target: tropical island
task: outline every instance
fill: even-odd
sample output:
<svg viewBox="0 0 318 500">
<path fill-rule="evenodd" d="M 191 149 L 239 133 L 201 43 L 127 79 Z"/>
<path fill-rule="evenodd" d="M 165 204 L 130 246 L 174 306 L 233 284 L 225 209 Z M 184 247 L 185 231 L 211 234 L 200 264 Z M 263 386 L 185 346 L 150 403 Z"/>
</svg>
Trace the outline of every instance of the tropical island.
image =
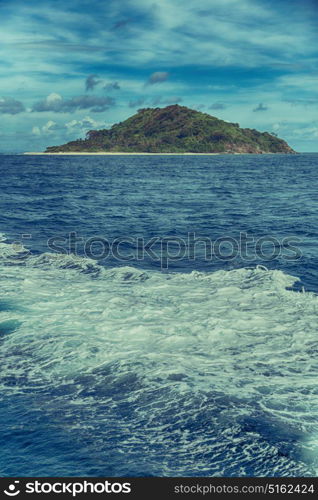
<svg viewBox="0 0 318 500">
<path fill-rule="evenodd" d="M 272 133 L 266 132 L 260 132 L 254 129 L 241 128 L 238 123 L 232 123 L 221 120 L 211 115 L 178 105 L 171 105 L 164 108 L 144 108 L 123 122 L 113 125 L 110 129 L 92 130 L 88 132 L 85 139 L 80 139 L 58 146 L 51 146 L 46 149 L 46 153 L 176 153 L 210 153 L 252 153 L 256 154 L 273 153 L 284 153 L 291 154 L 296 153 L 287 143 Z"/>
</svg>

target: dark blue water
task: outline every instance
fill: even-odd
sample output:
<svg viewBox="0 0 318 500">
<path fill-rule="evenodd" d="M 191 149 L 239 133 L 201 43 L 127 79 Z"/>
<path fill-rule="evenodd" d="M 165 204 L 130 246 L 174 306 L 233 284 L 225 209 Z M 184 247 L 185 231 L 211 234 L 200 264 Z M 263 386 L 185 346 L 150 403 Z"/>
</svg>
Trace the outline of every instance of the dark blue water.
<svg viewBox="0 0 318 500">
<path fill-rule="evenodd" d="M 4 235 L 0 244 L 0 347 L 1 375 L 0 428 L 2 435 L 0 474 L 10 476 L 85 476 L 160 475 L 272 476 L 315 475 L 317 468 L 317 354 L 318 229 L 317 169 L 318 154 L 293 155 L 64 157 L 52 156 L 0 156 L 0 232 Z"/>
</svg>

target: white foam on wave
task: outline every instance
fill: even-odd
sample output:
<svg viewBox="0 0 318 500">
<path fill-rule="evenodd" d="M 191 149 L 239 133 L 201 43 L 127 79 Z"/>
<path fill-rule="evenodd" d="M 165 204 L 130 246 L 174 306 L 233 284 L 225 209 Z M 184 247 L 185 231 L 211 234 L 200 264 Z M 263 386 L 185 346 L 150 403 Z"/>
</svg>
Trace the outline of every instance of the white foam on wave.
<svg viewBox="0 0 318 500">
<path fill-rule="evenodd" d="M 238 376 L 244 373 L 244 366 L 233 366 L 233 361 L 248 359 L 250 368 L 259 364 L 258 373 L 262 372 L 261 366 L 272 367 L 274 372 L 285 371 L 291 362 L 294 351 L 301 352 L 316 340 L 317 297 L 310 293 L 300 293 L 288 290 L 297 279 L 278 270 L 268 271 L 258 268 L 207 273 L 195 272 L 188 274 L 166 274 L 158 272 L 146 272 L 130 267 L 105 269 L 89 259 L 69 256 L 44 255 L 29 259 L 26 267 L 2 267 L 2 297 L 13 301 L 27 310 L 27 314 L 15 312 L 2 313 L 8 320 L 12 315 L 24 325 L 5 342 L 7 347 L 17 343 L 21 346 L 27 338 L 27 349 L 33 348 L 38 360 L 37 370 L 41 370 L 41 360 L 50 361 L 50 371 L 46 368 L 44 378 L 64 376 L 78 371 L 91 370 L 105 362 L 118 359 L 134 352 L 149 358 L 161 359 L 166 369 L 173 370 L 177 360 L 180 368 L 192 378 L 204 368 L 222 368 L 222 378 L 227 371 Z M 60 357 L 52 361 L 52 345 Z M 63 357 L 68 355 L 68 364 L 63 367 Z M 253 351 L 245 350 L 252 342 Z M 43 341 L 50 338 L 50 348 Z M 41 317 L 41 330 L 37 329 Z M 102 279 L 91 280 L 97 276 Z"/>
<path fill-rule="evenodd" d="M 2 233 L 0 233 L 0 264 L 6 263 L 9 264 L 14 263 L 12 264 L 17 264 L 22 262 L 21 256 L 28 253 L 27 249 L 20 243 L 8 243 L 6 236 Z"/>
<path fill-rule="evenodd" d="M 94 278 L 98 278 L 113 279 L 121 281 L 132 281 L 145 280 L 149 277 L 146 272 L 127 266 L 118 268 L 106 269 L 103 266 L 99 265 L 97 261 L 72 254 L 46 253 L 39 255 L 32 255 L 21 243 L 14 243 L 12 244 L 6 243 L 6 238 L 1 239 L 0 233 L 0 264 L 10 264 L 22 265 L 28 268 L 38 268 L 44 270 L 72 270 L 84 274 L 88 274 Z"/>
<path fill-rule="evenodd" d="M 1 266 L 1 299 L 16 304 L 16 310 L 0 310 L 0 324 L 14 320 L 18 328 L 3 335 L 0 385 L 2 392 L 14 393 L 73 384 L 77 394 L 73 399 L 72 405 L 82 405 L 83 386 L 89 382 L 90 390 L 108 382 L 105 373 L 112 372 L 112 383 L 124 387 L 123 380 L 139 380 L 143 388 L 169 389 L 179 398 L 195 398 L 213 392 L 254 407 L 286 425 L 298 426 L 305 430 L 311 428 L 318 416 L 317 366 L 316 357 L 318 350 L 317 325 L 318 300 L 314 294 L 296 292 L 289 289 L 297 279 L 278 270 L 268 270 L 261 268 L 186 274 L 178 273 L 144 272 L 130 267 L 105 269 L 89 259 L 44 255 L 30 259 L 25 267 Z M 238 405 L 233 407 L 233 420 L 245 410 Z M 104 393 L 98 398 L 112 401 L 104 386 Z M 140 420 L 150 409 L 140 409 Z M 136 397 L 133 387 L 127 398 Z M 159 415 L 160 409 L 153 408 L 153 415 Z"/>
</svg>

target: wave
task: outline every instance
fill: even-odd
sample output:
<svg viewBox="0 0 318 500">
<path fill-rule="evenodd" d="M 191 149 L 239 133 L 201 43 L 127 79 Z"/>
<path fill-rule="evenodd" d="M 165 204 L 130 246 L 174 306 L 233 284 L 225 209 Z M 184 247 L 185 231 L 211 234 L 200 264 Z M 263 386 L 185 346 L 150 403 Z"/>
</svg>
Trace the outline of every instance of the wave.
<svg viewBox="0 0 318 500">
<path fill-rule="evenodd" d="M 116 345 L 120 346 L 120 352 L 134 350 L 147 357 L 151 351 L 157 356 L 157 350 L 174 356 L 180 350 L 210 360 L 209 347 L 243 353 L 247 343 L 252 341 L 257 355 L 264 357 L 263 349 L 267 338 L 270 346 L 280 342 L 280 348 L 284 354 L 296 344 L 304 346 L 315 341 L 317 298 L 313 293 L 292 291 L 291 287 L 299 279 L 278 270 L 268 270 L 261 266 L 216 272 L 164 273 L 157 271 L 144 271 L 131 267 L 104 268 L 93 260 L 76 256 L 44 253 L 27 259 L 22 266 L 0 266 L 3 282 L 1 294 L 3 303 L 11 304 L 10 308 L 4 306 L 0 309 L 3 321 L 16 321 L 20 326 L 6 343 L 8 347 L 12 346 L 14 336 L 28 339 L 26 350 L 34 349 L 33 354 L 39 354 L 37 370 L 41 368 L 41 355 L 46 361 L 53 356 L 43 341 L 50 337 L 50 343 L 61 356 L 49 363 L 56 376 L 65 375 L 69 368 L 62 366 L 63 356 L 67 354 L 74 363 L 75 371 L 84 369 L 91 370 L 110 359 L 100 347 L 107 345 L 115 355 Z M 11 265 L 12 245 L 2 244 L 2 254 Z M 51 373 L 46 364 L 44 378 L 46 384 Z M 42 319 L 41 331 L 37 331 L 40 315 Z M 88 361 L 80 366 L 77 358 Z M 82 351 L 82 339 L 88 352 Z M 4 246 L 10 247 L 7 251 L 3 251 Z M 94 355 L 88 354 L 90 347 Z M 275 351 L 275 358 L 280 351 Z"/>
<path fill-rule="evenodd" d="M 65 412 L 72 417 L 72 425 L 90 428 L 96 442 L 109 447 L 108 434 L 114 433 L 131 459 L 127 470 L 118 466 L 117 473 L 132 472 L 135 460 L 147 455 L 149 460 L 144 465 L 146 473 L 161 475 L 183 474 L 192 452 L 192 474 L 221 475 L 309 475 L 315 473 L 317 465 L 316 423 L 318 415 L 318 393 L 316 388 L 318 343 L 317 334 L 317 295 L 289 290 L 298 279 L 278 270 L 268 270 L 262 267 L 237 269 L 228 271 L 180 273 L 145 272 L 131 267 L 105 268 L 94 261 L 70 255 L 45 254 L 29 257 L 23 265 L 14 266 L 14 248 L 1 240 L 0 246 L 2 283 L 0 298 L 1 392 L 7 396 L 34 397 L 51 423 L 60 424 L 59 416 Z M 178 443 L 176 452 L 167 445 L 172 442 Z M 95 442 L 82 431 L 89 441 L 93 450 Z M 165 457 L 159 461 L 156 449 Z"/>
<path fill-rule="evenodd" d="M 5 236 L 0 233 L 0 263 L 10 265 L 22 265 L 29 268 L 38 268 L 44 270 L 68 270 L 90 275 L 93 278 L 103 278 L 127 281 L 145 280 L 149 278 L 146 272 L 127 266 L 123 266 L 118 268 L 108 269 L 100 265 L 92 259 L 79 256 L 72 254 L 44 253 L 38 256 L 32 256 L 29 252 L 27 248 L 20 244 L 10 244 L 6 242 Z"/>
</svg>

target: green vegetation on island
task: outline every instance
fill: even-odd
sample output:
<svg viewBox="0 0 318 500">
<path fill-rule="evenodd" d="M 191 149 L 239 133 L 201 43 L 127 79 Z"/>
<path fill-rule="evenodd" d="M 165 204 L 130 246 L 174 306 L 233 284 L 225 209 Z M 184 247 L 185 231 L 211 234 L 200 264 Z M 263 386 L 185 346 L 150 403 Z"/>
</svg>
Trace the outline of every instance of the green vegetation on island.
<svg viewBox="0 0 318 500">
<path fill-rule="evenodd" d="M 114 125 L 109 129 L 89 131 L 85 139 L 79 139 L 60 146 L 53 146 L 46 149 L 46 153 L 65 152 L 123 152 L 176 153 L 296 153 L 284 140 L 273 134 L 266 132 L 261 133 L 254 129 L 242 128 L 236 123 L 230 123 L 219 119 L 208 114 L 177 105 L 173 105 L 163 108 L 149 108 L 141 109 L 134 115 L 122 122 Z"/>
</svg>

